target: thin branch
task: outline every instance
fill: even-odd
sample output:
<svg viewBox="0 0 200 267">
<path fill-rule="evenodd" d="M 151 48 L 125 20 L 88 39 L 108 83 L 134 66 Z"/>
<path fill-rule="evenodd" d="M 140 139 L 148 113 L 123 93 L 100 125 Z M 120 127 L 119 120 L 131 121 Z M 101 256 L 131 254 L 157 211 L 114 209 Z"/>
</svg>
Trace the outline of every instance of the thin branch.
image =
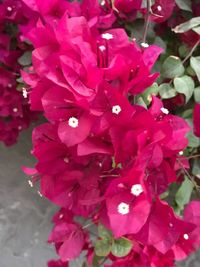
<svg viewBox="0 0 200 267">
<path fill-rule="evenodd" d="M 147 34 L 150 22 L 150 17 L 152 13 L 151 8 L 151 0 L 147 0 L 147 12 L 145 18 L 144 32 L 143 34 L 142 43 L 146 43 Z"/>
<path fill-rule="evenodd" d="M 183 65 L 192 55 L 196 49 L 199 45 L 200 43 L 200 38 L 195 44 L 189 53 L 182 62 Z"/>
</svg>

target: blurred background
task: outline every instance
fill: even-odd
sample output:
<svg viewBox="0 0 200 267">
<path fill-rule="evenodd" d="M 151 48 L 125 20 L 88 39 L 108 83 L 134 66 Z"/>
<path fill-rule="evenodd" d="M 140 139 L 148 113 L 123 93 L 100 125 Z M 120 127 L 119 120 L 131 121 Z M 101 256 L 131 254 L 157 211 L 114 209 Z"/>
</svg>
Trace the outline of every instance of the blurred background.
<svg viewBox="0 0 200 267">
<path fill-rule="evenodd" d="M 31 129 L 21 134 L 18 144 L 10 148 L 7 148 L 0 144 L 0 267 L 46 267 L 46 262 L 50 259 L 55 258 L 55 253 L 53 248 L 45 242 L 52 227 L 51 220 L 53 214 L 57 208 L 39 195 L 37 191 L 38 189 L 29 185 L 28 181 L 29 179 L 21 170 L 21 165 L 33 166 L 34 162 L 29 152 L 31 149 Z M 187 267 L 200 267 L 200 253 L 191 256 L 186 262 L 180 264 L 180 266 Z M 81 267 L 76 260 L 72 265 L 76 267 Z"/>
</svg>

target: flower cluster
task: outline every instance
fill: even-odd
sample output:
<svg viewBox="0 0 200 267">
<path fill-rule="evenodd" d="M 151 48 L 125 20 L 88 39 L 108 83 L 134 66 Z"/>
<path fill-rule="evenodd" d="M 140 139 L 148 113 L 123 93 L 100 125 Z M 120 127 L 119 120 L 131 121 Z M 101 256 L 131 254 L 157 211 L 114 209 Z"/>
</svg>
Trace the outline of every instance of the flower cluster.
<svg viewBox="0 0 200 267">
<path fill-rule="evenodd" d="M 88 0 L 70 3 L 62 0 L 34 1 L 23 0 L 33 11 L 38 20 L 34 27 L 23 33 L 35 47 L 32 54 L 32 66 L 22 73 L 23 79 L 30 88 L 30 102 L 32 110 L 43 112 L 47 122 L 35 128 L 32 135 L 33 143 L 32 153 L 37 159 L 36 169 L 24 169 L 27 173 L 33 176 L 33 182 L 40 180 L 40 193 L 61 208 L 52 221 L 55 225 L 48 241 L 54 243 L 61 260 L 49 262 L 49 267 L 64 267 L 84 251 L 88 252 L 85 266 L 102 265 L 106 267 L 142 266 L 147 267 L 175 266 L 175 260 L 182 260 L 200 245 L 199 234 L 199 201 L 193 201 L 186 206 L 183 217 L 177 215 L 167 202 L 162 199 L 171 184 L 183 182 L 182 170 L 187 173 L 188 162 L 182 155 L 188 144 L 186 135 L 190 130 L 188 123 L 180 117 L 170 113 L 159 97 L 151 96 L 148 100 L 152 103 L 148 108 L 138 105 L 137 98 L 157 80 L 159 74 L 151 70 L 163 50 L 157 46 L 144 43 L 140 47 L 133 38 L 129 38 L 126 32 L 116 21 L 118 16 L 120 21 L 131 13 L 136 15 L 137 10 L 146 13 L 141 7 L 141 1 L 101 1 Z M 154 1 L 160 15 L 155 17 L 154 10 L 150 18 L 160 23 L 169 17 L 165 12 L 170 7 L 172 12 L 175 5 L 174 1 L 169 5 L 164 1 Z M 98 226 L 99 234 L 94 247 L 90 232 L 90 225 Z M 195 122 L 199 117 L 199 104 L 195 110 Z M 196 122 L 196 133 L 199 134 L 199 126 Z"/>
<path fill-rule="evenodd" d="M 20 76 L 20 64 L 18 62 L 25 52 L 30 51 L 30 46 L 22 42 L 16 24 L 25 23 L 26 19 L 23 14 L 22 4 L 21 1 L 15 1 L 7 0 L 0 3 L 0 89 L 0 141 L 4 142 L 7 145 L 11 145 L 16 142 L 18 134 L 29 126 L 31 121 L 36 119 L 36 115 L 31 112 L 28 104 L 27 93 L 24 87 L 17 80 Z"/>
</svg>

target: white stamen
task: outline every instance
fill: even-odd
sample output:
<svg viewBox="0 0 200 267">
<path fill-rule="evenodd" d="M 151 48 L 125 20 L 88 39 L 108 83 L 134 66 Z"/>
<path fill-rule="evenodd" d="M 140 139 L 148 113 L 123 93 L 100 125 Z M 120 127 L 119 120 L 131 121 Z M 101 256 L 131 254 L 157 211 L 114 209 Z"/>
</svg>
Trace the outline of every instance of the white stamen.
<svg viewBox="0 0 200 267">
<path fill-rule="evenodd" d="M 43 197 L 40 191 L 37 191 L 38 195 L 41 197 Z"/>
<path fill-rule="evenodd" d="M 135 196 L 139 196 L 143 191 L 143 189 L 141 185 L 142 184 L 137 184 L 133 185 L 131 189 L 131 193 Z"/>
<path fill-rule="evenodd" d="M 113 35 L 109 33 L 104 33 L 103 35 L 102 33 L 102 38 L 108 40 L 109 40 L 113 39 Z"/>
<path fill-rule="evenodd" d="M 183 236 L 185 240 L 188 240 L 189 238 L 188 234 L 184 234 L 184 236 Z"/>
<path fill-rule="evenodd" d="M 65 216 L 63 214 L 60 214 L 59 219 L 61 219 Z"/>
<path fill-rule="evenodd" d="M 73 117 L 71 117 L 68 121 L 68 125 L 73 128 L 77 128 L 79 124 L 79 122 L 77 118 Z"/>
<path fill-rule="evenodd" d="M 180 151 L 179 154 L 180 155 L 182 156 L 184 153 L 183 151 Z"/>
<path fill-rule="evenodd" d="M 31 188 L 32 186 L 33 188 L 33 184 L 31 180 L 28 181 L 28 182 Z"/>
<path fill-rule="evenodd" d="M 102 46 L 99 46 L 99 48 L 102 52 L 106 50 L 106 47 L 104 45 L 100 45 Z"/>
<path fill-rule="evenodd" d="M 16 112 L 14 113 L 18 112 L 18 109 L 17 108 L 13 108 L 13 112 Z"/>
<path fill-rule="evenodd" d="M 112 113 L 117 114 L 118 115 L 121 111 L 121 107 L 118 105 L 116 105 L 112 107 Z"/>
<path fill-rule="evenodd" d="M 159 4 L 157 7 L 158 12 L 159 11 L 163 10 L 162 9 L 162 8 Z"/>
<path fill-rule="evenodd" d="M 7 7 L 7 10 L 11 12 L 12 11 L 12 7 L 8 6 L 10 7 Z"/>
<path fill-rule="evenodd" d="M 147 48 L 149 47 L 149 44 L 144 42 L 142 42 L 141 45 L 142 47 Z"/>
<path fill-rule="evenodd" d="M 22 94 L 23 92 L 23 97 L 26 98 L 27 98 L 28 94 L 26 90 L 27 89 L 23 89 Z"/>
<path fill-rule="evenodd" d="M 162 106 L 161 110 L 163 113 L 167 115 L 168 113 L 169 115 L 169 110 L 163 107 Z"/>
<path fill-rule="evenodd" d="M 123 183 L 119 183 L 118 186 L 118 188 L 124 188 L 125 187 Z"/>
<path fill-rule="evenodd" d="M 102 0 L 101 2 L 101 6 L 104 6 L 105 4 L 105 0 Z"/>
<path fill-rule="evenodd" d="M 118 207 L 118 212 L 123 215 L 125 215 L 129 213 L 129 205 L 123 202 L 119 204 Z"/>
<path fill-rule="evenodd" d="M 69 163 L 69 161 L 68 157 L 65 157 L 64 160 L 65 163 Z"/>
</svg>

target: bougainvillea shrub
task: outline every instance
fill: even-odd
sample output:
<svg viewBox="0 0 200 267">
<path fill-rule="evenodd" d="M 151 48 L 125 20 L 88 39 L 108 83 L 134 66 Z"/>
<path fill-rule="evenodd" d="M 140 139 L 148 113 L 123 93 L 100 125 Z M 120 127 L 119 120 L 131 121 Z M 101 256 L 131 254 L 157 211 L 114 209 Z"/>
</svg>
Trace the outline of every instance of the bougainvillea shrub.
<svg viewBox="0 0 200 267">
<path fill-rule="evenodd" d="M 54 244 L 59 258 L 48 263 L 48 267 L 66 267 L 78 257 L 83 267 L 95 267 L 100 266 L 111 267 L 172 267 L 195 251 L 200 246 L 200 204 L 199 200 L 200 158 L 200 61 L 199 53 L 200 34 L 200 4 L 196 1 L 163 0 L 159 1 L 105 0 L 101 1 L 93 0 L 74 1 L 56 0 L 41 1 L 37 0 L 20 0 L 19 4 L 25 17 L 22 21 L 14 20 L 18 27 L 20 40 L 25 50 L 19 48 L 21 67 L 17 65 L 21 77 L 16 80 L 23 83 L 23 91 L 28 100 L 27 111 L 28 117 L 34 112 L 39 112 L 46 120 L 34 129 L 32 135 L 33 150 L 32 155 L 38 160 L 34 168 L 23 167 L 24 171 L 31 176 L 30 185 L 40 184 L 40 194 L 60 208 L 53 218 L 54 226 L 47 242 Z M 7 84 L 9 69 L 2 67 L 2 81 Z M 27 52 L 32 52 L 31 62 L 24 65 L 28 56 Z M 7 10 L 14 5 L 15 1 L 8 1 Z"/>
</svg>

